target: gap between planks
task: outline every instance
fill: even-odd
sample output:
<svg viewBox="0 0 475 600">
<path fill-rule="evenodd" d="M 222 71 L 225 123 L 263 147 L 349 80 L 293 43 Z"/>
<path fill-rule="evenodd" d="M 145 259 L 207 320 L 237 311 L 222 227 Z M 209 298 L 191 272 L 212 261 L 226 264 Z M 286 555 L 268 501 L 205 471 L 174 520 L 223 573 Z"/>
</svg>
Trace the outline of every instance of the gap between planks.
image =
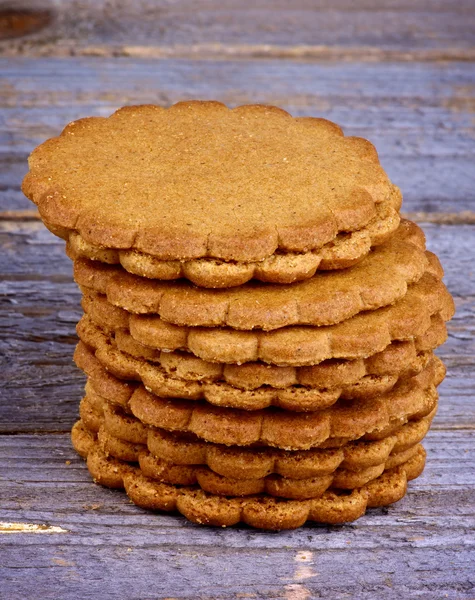
<svg viewBox="0 0 475 600">
<path fill-rule="evenodd" d="M 451 62 L 475 62 L 475 48 L 413 49 L 409 51 L 394 49 L 386 49 L 367 46 L 344 47 L 320 45 L 293 45 L 287 46 L 268 44 L 226 44 L 220 43 L 182 44 L 162 46 L 107 44 L 89 45 L 80 46 L 76 41 L 69 42 L 64 40 L 53 43 L 37 44 L 24 40 L 20 47 L 14 44 L 0 48 L 0 55 L 6 57 L 51 57 L 55 58 L 74 57 L 98 57 L 105 58 L 126 57 L 144 59 L 167 59 L 212 60 L 285 60 L 305 62 L 319 61 L 332 62 L 434 62 L 442 63 Z"/>
<path fill-rule="evenodd" d="M 401 213 L 401 217 L 420 223 L 430 223 L 444 225 L 471 225 L 475 224 L 475 211 L 462 211 L 455 213 L 429 212 L 417 212 Z M 0 211 L 0 221 L 35 221 L 40 220 L 40 216 L 37 210 L 18 210 Z"/>
</svg>

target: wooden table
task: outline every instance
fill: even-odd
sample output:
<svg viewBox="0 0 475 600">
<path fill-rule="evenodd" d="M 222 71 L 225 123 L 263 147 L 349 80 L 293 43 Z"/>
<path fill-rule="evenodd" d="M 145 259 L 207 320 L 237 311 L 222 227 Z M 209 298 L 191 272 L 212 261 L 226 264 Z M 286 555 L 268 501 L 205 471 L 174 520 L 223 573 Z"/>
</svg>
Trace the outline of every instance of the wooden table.
<svg viewBox="0 0 475 600">
<path fill-rule="evenodd" d="M 0 2 L 0 211 L 2 313 L 0 339 L 2 387 L 0 453 L 0 597 L 7 599 L 281 598 L 291 600 L 318 598 L 475 598 L 474 340 L 475 280 L 475 143 L 475 14 L 473 0 L 358 0 L 240 0 L 143 0 L 139 2 L 112 0 L 46 0 L 42 2 Z M 191 97 L 218 99 L 232 105 L 243 103 L 276 103 L 296 115 L 319 115 L 339 122 L 348 134 L 366 136 L 376 144 L 389 175 L 404 189 L 404 210 L 424 225 L 429 247 L 439 254 L 459 310 L 450 326 L 450 339 L 440 352 L 450 370 L 441 390 L 440 412 L 427 439 L 428 463 L 425 474 L 411 485 L 407 498 L 387 509 L 373 510 L 354 524 L 334 528 L 309 525 L 297 531 L 274 534 L 245 528 L 211 529 L 196 527 L 179 516 L 152 515 L 131 505 L 124 494 L 92 485 L 84 464 L 71 449 L 68 432 L 75 419 L 84 379 L 70 361 L 76 339 L 74 326 L 80 315 L 79 297 L 62 242 L 48 233 L 19 189 L 29 151 L 44 139 L 57 134 L 67 122 L 85 115 L 107 115 L 122 104 L 155 103 L 165 105 Z"/>
</svg>

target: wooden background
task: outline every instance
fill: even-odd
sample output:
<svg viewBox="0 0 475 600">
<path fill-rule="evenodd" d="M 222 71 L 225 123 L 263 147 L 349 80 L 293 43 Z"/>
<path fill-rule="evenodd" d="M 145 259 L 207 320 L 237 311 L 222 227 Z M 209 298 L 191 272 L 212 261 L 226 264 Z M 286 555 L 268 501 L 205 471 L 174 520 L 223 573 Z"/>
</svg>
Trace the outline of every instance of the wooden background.
<svg viewBox="0 0 475 600">
<path fill-rule="evenodd" d="M 473 0 L 240 0 L 61 0 L 38 2 L 0 2 L 0 358 L 1 362 L 0 455 L 0 597 L 7 599 L 171 598 L 190 599 L 430 598 L 475 599 L 475 467 L 474 463 L 475 393 L 475 272 L 475 10 Z M 178 516 L 151 515 L 130 505 L 124 494 L 92 486 L 83 462 L 72 451 L 67 433 L 76 417 L 84 379 L 70 361 L 76 340 L 74 326 L 80 315 L 79 298 L 62 242 L 48 233 L 19 189 L 29 151 L 45 139 L 58 133 L 68 121 L 87 115 L 107 115 L 123 104 L 150 102 L 165 105 L 187 98 L 218 99 L 232 105 L 251 102 L 278 104 L 296 115 L 319 115 L 339 122 L 347 134 L 366 136 L 377 145 L 384 167 L 404 192 L 404 210 L 423 224 L 430 248 L 439 254 L 446 270 L 446 281 L 459 307 L 450 327 L 450 339 L 440 352 L 450 369 L 441 391 L 441 407 L 427 442 L 428 466 L 404 500 L 387 509 L 372 510 L 355 524 L 333 528 L 308 525 L 298 531 L 276 534 L 239 527 L 223 530 L 198 528 Z"/>
</svg>

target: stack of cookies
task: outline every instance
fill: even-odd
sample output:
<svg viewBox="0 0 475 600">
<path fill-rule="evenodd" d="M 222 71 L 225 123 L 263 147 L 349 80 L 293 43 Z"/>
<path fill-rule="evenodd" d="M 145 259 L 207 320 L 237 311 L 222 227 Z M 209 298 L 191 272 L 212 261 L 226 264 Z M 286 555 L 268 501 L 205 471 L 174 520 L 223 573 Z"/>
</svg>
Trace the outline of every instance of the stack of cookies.
<svg viewBox="0 0 475 600">
<path fill-rule="evenodd" d="M 67 253 L 74 262 L 74 276 L 83 294 L 75 361 L 88 379 L 71 437 L 96 483 L 125 490 L 134 503 L 149 510 L 178 511 L 196 523 L 225 526 L 243 522 L 258 528 L 291 529 L 310 521 L 336 524 L 357 519 L 367 508 L 391 504 L 404 496 L 408 481 L 421 474 L 426 459 L 422 443 L 437 409 L 437 389 L 446 371 L 433 351 L 446 340 L 446 321 L 453 315 L 453 302 L 441 280 L 443 273 L 437 257 L 425 249 L 424 235 L 416 224 L 400 218 L 401 194 L 384 173 L 373 145 L 361 138 L 345 137 L 337 125 L 319 118 L 293 118 L 283 110 L 267 106 L 244 106 L 231 110 L 217 102 L 183 102 L 166 109 L 156 106 L 125 107 L 108 118 L 88 118 L 69 124 L 59 137 L 48 140 L 32 153 L 22 189 L 37 206 L 47 228 L 67 241 Z"/>
</svg>

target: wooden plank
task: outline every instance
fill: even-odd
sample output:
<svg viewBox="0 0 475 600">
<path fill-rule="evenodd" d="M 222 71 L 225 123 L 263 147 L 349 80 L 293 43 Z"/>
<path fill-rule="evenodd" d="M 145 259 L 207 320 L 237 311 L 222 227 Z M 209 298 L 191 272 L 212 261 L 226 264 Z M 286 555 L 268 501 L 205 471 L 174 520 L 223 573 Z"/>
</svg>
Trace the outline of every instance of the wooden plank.
<svg viewBox="0 0 475 600">
<path fill-rule="evenodd" d="M 4 493 L 2 520 L 11 522 L 44 524 L 62 528 L 63 534 L 20 533 L 0 535 L 2 592 L 11 599 L 31 597 L 33 581 L 42 598 L 57 598 L 59 588 L 63 600 L 82 598 L 194 598 L 278 598 L 293 600 L 324 597 L 339 598 L 382 598 L 409 597 L 471 599 L 474 593 L 473 565 L 475 550 L 471 534 L 475 525 L 475 508 L 472 494 L 475 481 L 474 433 L 465 431 L 447 432 L 431 431 L 426 441 L 429 457 L 425 473 L 411 484 L 407 497 L 390 508 L 370 510 L 366 516 L 352 524 L 332 528 L 308 525 L 294 532 L 269 533 L 242 527 L 211 529 L 194 526 L 179 516 L 152 514 L 132 506 L 123 493 L 104 489 L 91 483 L 84 463 L 74 454 L 67 436 L 0 436 L 0 473 Z"/>
<path fill-rule="evenodd" d="M 80 294 L 73 283 L 61 281 L 59 275 L 53 282 L 26 275 L 19 280 L 4 281 L 0 288 L 4 298 L 1 304 L 2 318 L 0 329 L 0 360 L 4 385 L 0 391 L 1 405 L 0 431 L 64 431 L 70 428 L 77 415 L 77 404 L 82 395 L 84 378 L 71 362 L 75 342 L 75 324 L 80 316 Z M 441 402 L 437 424 L 441 427 L 475 426 L 475 406 L 472 400 L 475 387 L 474 367 L 475 363 L 474 318 L 475 301 L 473 296 L 467 299 L 457 299 L 458 312 L 449 327 L 449 340 L 439 352 L 449 368 L 448 378 L 441 387 Z"/>
<path fill-rule="evenodd" d="M 5 40 L 0 48 L 5 55 L 68 55 L 92 54 L 107 56 L 127 55 L 165 57 L 227 56 L 256 57 L 287 57 L 299 60 L 311 59 L 368 60 L 436 60 L 474 58 L 475 16 L 470 0 L 456 2 L 392 0 L 376 3 L 369 1 L 355 3 L 348 0 L 299 0 L 293 2 L 266 0 L 236 2 L 232 0 L 174 0 L 142 0 L 138 11 L 131 2 L 98 0 L 31 0 L 15 3 L 14 8 L 19 11 L 26 8 L 33 14 L 33 28 L 30 23 L 30 35 Z M 35 7 L 40 15 L 34 32 Z M 45 21 L 44 13 L 49 7 L 50 19 Z M 16 35 L 23 32 L 17 27 Z"/>
<path fill-rule="evenodd" d="M 71 279 L 71 265 L 64 253 L 64 243 L 50 234 L 41 222 L 0 222 L 0 284 L 2 320 L 0 324 L 0 353 L 3 357 L 1 366 L 4 383 L 0 396 L 3 400 L 0 410 L 0 431 L 67 431 L 77 417 L 77 403 L 82 394 L 84 378 L 70 361 L 76 340 L 74 327 L 81 314 L 79 292 Z M 448 225 L 440 226 L 429 224 L 424 227 L 430 248 L 437 252 L 446 270 L 446 283 L 456 298 L 458 312 L 449 326 L 450 338 L 439 352 L 449 367 L 448 378 L 441 388 L 442 403 L 435 426 L 443 428 L 475 427 L 475 406 L 472 400 L 475 387 L 473 368 L 475 364 L 475 274 L 472 267 L 475 251 L 473 243 L 474 225 Z"/>
<path fill-rule="evenodd" d="M 83 394 L 84 376 L 71 362 L 75 342 L 75 324 L 79 317 L 79 293 L 71 293 L 72 283 L 67 286 L 55 284 L 53 293 L 41 304 L 38 296 L 29 295 L 28 302 L 21 300 L 17 309 L 2 311 L 3 324 L 0 330 L 0 350 L 3 385 L 0 394 L 0 431 L 67 431 L 77 417 L 77 405 Z M 451 325 L 449 340 L 439 352 L 449 368 L 448 377 L 440 389 L 441 401 L 436 426 L 442 428 L 475 427 L 475 407 L 473 400 L 475 385 L 474 369 L 475 361 L 474 326 L 473 319 L 461 316 Z M 54 303 L 54 298 L 64 294 L 70 297 L 71 302 Z M 36 283 L 29 281 L 28 288 Z"/>
<path fill-rule="evenodd" d="M 166 105 L 189 96 L 222 99 L 229 103 L 264 102 L 280 104 L 295 114 L 319 114 L 343 123 L 348 134 L 368 136 L 378 145 L 384 166 L 406 194 L 405 208 L 444 226 L 426 224 L 429 246 L 440 255 L 459 309 L 441 353 L 451 370 L 442 388 L 440 411 L 426 442 L 430 460 L 423 476 L 411 484 L 409 496 L 389 509 L 374 510 L 355 524 L 334 528 L 307 526 L 298 531 L 276 534 L 253 531 L 245 527 L 218 530 L 195 527 L 177 515 L 154 515 L 133 507 L 122 493 L 93 486 L 83 463 L 72 451 L 68 434 L 7 435 L 18 431 L 67 431 L 75 419 L 83 378 L 71 362 L 75 323 L 80 314 L 79 299 L 61 241 L 55 239 L 36 221 L 0 223 L 0 366 L 4 385 L 0 391 L 0 521 L 19 522 L 18 533 L 7 533 L 0 522 L 0 595 L 10 599 L 143 598 L 279 598 L 290 600 L 317 598 L 475 598 L 473 531 L 475 527 L 475 406 L 473 402 L 475 351 L 473 130 L 475 76 L 470 64 L 396 64 L 403 61 L 473 60 L 475 31 L 472 0 L 448 3 L 444 0 L 382 0 L 377 6 L 370 0 L 315 0 L 234 2 L 230 0 L 141 0 L 140 9 L 125 0 L 50 0 L 56 19 L 40 32 L 0 45 L 5 55 L 64 56 L 70 53 L 148 58 L 185 57 L 194 60 L 0 60 L 0 216 L 8 218 L 32 218 L 31 207 L 18 190 L 31 147 L 57 133 L 67 121 L 90 114 L 106 115 L 123 103 L 156 102 Z M 17 1 L 14 8 L 39 6 L 40 0 Z M 314 60 L 352 63 L 304 64 Z M 33 533 L 32 524 L 48 524 Z M 362 64 L 375 59 L 387 64 Z M 0 37 L 4 14 L 0 8 Z"/>
<path fill-rule="evenodd" d="M 13 221 L 0 221 L 0 274 L 5 286 L 18 286 L 18 295 L 13 306 L 23 303 L 23 299 L 30 294 L 48 294 L 44 299 L 50 301 L 49 293 L 55 296 L 54 287 L 48 287 L 48 282 L 69 285 L 72 280 L 72 270 L 70 261 L 65 254 L 64 241 L 50 233 L 40 221 Z M 475 272 L 473 266 L 475 259 L 475 246 L 473 242 L 475 233 L 475 225 L 441 225 L 430 223 L 419 223 L 426 236 L 426 247 L 437 254 L 445 271 L 444 281 L 453 295 L 460 299 L 461 306 L 468 310 L 470 298 L 475 295 Z M 67 291 L 66 303 L 70 301 L 70 294 L 75 294 L 74 287 L 62 288 L 62 295 Z M 43 281 L 44 288 L 40 291 L 37 284 L 33 288 L 27 283 L 32 280 Z M 57 302 L 61 303 L 61 296 L 56 292 Z M 40 296 L 34 299 L 40 303 Z"/>
<path fill-rule="evenodd" d="M 460 63 L 431 65 L 390 63 L 386 64 L 308 64 L 285 61 L 268 62 L 147 60 L 74 58 L 69 60 L 43 59 L 0 59 L 0 77 L 4 85 L 0 88 L 0 211 L 29 209 L 32 205 L 21 195 L 19 184 L 27 169 L 26 158 L 32 149 L 47 138 L 58 134 L 67 122 L 88 115 L 106 116 L 123 104 L 152 103 L 167 105 L 187 98 L 218 99 L 230 105 L 246 103 L 267 103 L 279 105 L 296 115 L 318 115 L 341 123 L 347 134 L 367 137 L 377 146 L 383 165 L 392 179 L 404 190 L 406 212 L 455 212 L 473 210 L 475 195 L 475 173 L 472 162 L 475 71 L 470 64 Z"/>
</svg>

